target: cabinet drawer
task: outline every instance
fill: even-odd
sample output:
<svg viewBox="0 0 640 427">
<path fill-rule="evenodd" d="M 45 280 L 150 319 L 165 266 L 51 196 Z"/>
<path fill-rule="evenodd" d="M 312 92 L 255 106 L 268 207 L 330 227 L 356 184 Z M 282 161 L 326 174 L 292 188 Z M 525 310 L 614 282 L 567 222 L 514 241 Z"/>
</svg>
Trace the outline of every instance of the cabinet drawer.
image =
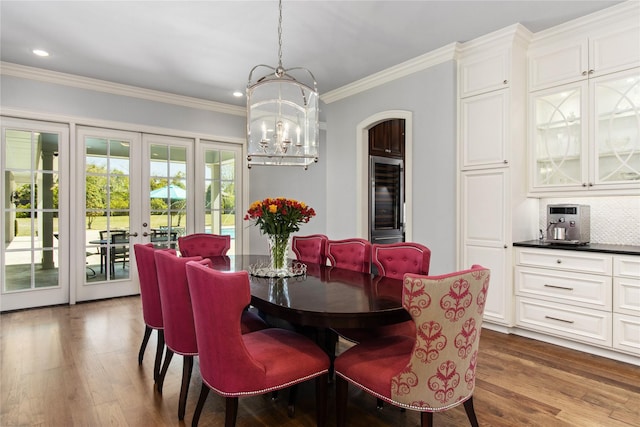
<svg viewBox="0 0 640 427">
<path fill-rule="evenodd" d="M 627 313 L 625 314 L 640 316 L 640 280 L 615 277 L 613 280 L 613 311 L 617 313 Z"/>
<path fill-rule="evenodd" d="M 517 253 L 517 263 L 521 265 L 539 267 L 549 268 L 586 273 L 606 275 L 612 276 L 612 256 L 594 252 L 582 252 L 563 250 L 555 250 L 518 248 Z"/>
<path fill-rule="evenodd" d="M 610 347 L 612 343 L 611 333 L 612 329 L 612 314 L 607 312 L 531 299 L 520 297 L 516 297 L 516 321 L 518 326 L 578 341 Z"/>
<path fill-rule="evenodd" d="M 640 356 L 640 317 L 631 316 L 614 313 L 613 318 L 613 347 L 618 350 L 629 352 L 634 354 Z"/>
<path fill-rule="evenodd" d="M 620 277 L 626 277 L 640 279 L 640 257 L 636 257 L 630 256 L 627 257 L 623 256 L 613 256 L 613 275 Z"/>
<path fill-rule="evenodd" d="M 577 273 L 560 272 L 556 270 L 551 270 L 535 268 L 516 267 L 516 291 L 518 295 L 538 298 L 590 308 L 610 311 L 612 306 L 612 279 L 606 276 L 581 274 Z"/>
</svg>

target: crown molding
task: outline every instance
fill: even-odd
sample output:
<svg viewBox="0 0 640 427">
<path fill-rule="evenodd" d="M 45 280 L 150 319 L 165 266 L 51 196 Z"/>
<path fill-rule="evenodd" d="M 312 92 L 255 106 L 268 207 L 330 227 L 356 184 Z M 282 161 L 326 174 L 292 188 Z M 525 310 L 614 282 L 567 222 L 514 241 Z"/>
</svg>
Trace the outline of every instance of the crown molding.
<svg viewBox="0 0 640 427">
<path fill-rule="evenodd" d="M 328 104 L 365 91 L 384 84 L 423 70 L 447 61 L 455 59 L 458 48 L 458 43 L 456 42 L 409 60 L 344 86 L 328 92 L 320 97 L 322 101 Z"/>
<path fill-rule="evenodd" d="M 4 75 L 39 81 L 112 94 L 136 98 L 173 105 L 240 116 L 246 116 L 246 108 L 197 98 L 178 95 L 126 85 L 90 78 L 32 67 L 6 62 L 0 62 L 0 75 Z"/>
<path fill-rule="evenodd" d="M 600 28 L 606 24 L 619 25 L 623 22 L 629 21 L 636 25 L 638 21 L 638 16 L 640 16 L 640 1 L 636 0 L 629 0 L 599 11 L 598 11 L 539 32 L 535 33 L 532 41 L 539 42 L 559 36 L 568 36 L 574 34 L 579 35 L 584 34 L 586 28 Z"/>
<path fill-rule="evenodd" d="M 527 46 L 533 36 L 532 32 L 520 23 L 516 23 L 506 27 L 461 44 L 459 51 L 459 59 L 467 55 L 476 55 L 479 49 L 501 49 L 515 45 L 523 46 Z"/>
</svg>

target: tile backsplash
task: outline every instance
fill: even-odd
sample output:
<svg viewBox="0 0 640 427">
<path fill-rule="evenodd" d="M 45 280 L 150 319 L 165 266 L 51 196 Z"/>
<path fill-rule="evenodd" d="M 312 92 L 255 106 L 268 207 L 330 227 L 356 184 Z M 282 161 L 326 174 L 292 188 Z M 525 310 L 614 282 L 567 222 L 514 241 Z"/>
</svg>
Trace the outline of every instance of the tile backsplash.
<svg viewBox="0 0 640 427">
<path fill-rule="evenodd" d="M 640 196 L 621 196 L 619 197 L 563 198 L 544 198 L 539 200 L 539 228 L 545 230 L 547 226 L 546 221 L 548 204 L 568 203 L 590 205 L 590 231 L 591 243 L 633 245 L 640 246 Z"/>
</svg>

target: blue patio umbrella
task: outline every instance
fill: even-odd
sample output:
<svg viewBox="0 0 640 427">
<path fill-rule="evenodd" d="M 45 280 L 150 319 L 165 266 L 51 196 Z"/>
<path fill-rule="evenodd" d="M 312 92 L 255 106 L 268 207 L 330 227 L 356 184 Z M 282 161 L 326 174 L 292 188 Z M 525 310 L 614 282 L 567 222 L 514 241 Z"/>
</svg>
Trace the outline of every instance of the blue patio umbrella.
<svg viewBox="0 0 640 427">
<path fill-rule="evenodd" d="M 171 184 L 151 191 L 150 194 L 150 198 L 156 198 L 176 200 L 186 200 L 187 196 L 186 194 L 186 190 L 175 185 Z"/>
</svg>

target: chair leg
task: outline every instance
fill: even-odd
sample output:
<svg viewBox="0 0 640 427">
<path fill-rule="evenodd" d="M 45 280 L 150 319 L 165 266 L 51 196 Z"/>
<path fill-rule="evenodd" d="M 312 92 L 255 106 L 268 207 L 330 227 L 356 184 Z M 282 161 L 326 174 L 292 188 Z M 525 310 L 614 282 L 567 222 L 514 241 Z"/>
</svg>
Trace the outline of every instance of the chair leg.
<svg viewBox="0 0 640 427">
<path fill-rule="evenodd" d="M 432 427 L 433 425 L 433 413 L 431 412 L 421 412 L 421 427 Z"/>
<path fill-rule="evenodd" d="M 186 407 L 186 403 L 190 382 L 193 366 L 194 356 L 183 356 L 183 370 L 182 381 L 179 400 L 178 417 L 179 420 L 184 420 L 184 416 Z"/>
<path fill-rule="evenodd" d="M 147 325 L 145 325 L 145 330 L 142 342 L 139 351 L 138 358 L 138 362 L 140 366 L 142 364 L 145 350 L 152 331 L 152 328 Z M 156 379 L 155 376 L 155 370 L 154 373 L 154 380 Z"/>
<path fill-rule="evenodd" d="M 154 381 L 156 384 L 160 376 L 160 374 L 162 359 L 163 354 L 165 345 L 164 335 L 164 331 L 161 329 L 157 329 L 157 344 L 155 360 L 154 367 Z"/>
<path fill-rule="evenodd" d="M 226 397 L 225 422 L 225 427 L 234 427 L 236 422 L 238 405 L 238 397 Z"/>
<path fill-rule="evenodd" d="M 165 377 L 170 363 L 173 356 L 174 352 L 167 347 L 166 353 L 165 356 L 165 360 L 161 369 L 157 383 L 157 388 L 159 393 L 162 394 L 162 389 Z"/>
<path fill-rule="evenodd" d="M 467 415 L 472 426 L 473 427 L 479 427 L 478 421 L 475 412 L 473 404 L 473 397 L 471 396 L 468 400 L 464 402 L 464 407 Z"/>
<path fill-rule="evenodd" d="M 201 391 L 192 421 L 192 427 L 197 427 L 204 405 L 210 390 L 208 386 L 202 381 L 202 386 Z"/>
<path fill-rule="evenodd" d="M 320 376 L 316 378 L 316 409 L 317 427 L 323 427 L 326 425 L 327 403 L 328 375 L 329 374 L 325 374 Z"/>
<path fill-rule="evenodd" d="M 336 374 L 335 380 L 336 388 L 336 427 L 345 427 L 346 423 L 347 415 L 346 417 L 347 404 L 348 382 L 343 378 Z"/>
<path fill-rule="evenodd" d="M 337 333 L 333 329 L 327 328 L 325 331 L 325 348 L 330 359 L 330 364 L 328 377 L 328 381 L 332 383 L 334 376 L 334 363 L 336 356 L 336 350 L 339 338 Z"/>
<path fill-rule="evenodd" d="M 297 397 L 298 386 L 296 385 L 291 386 L 289 390 L 289 398 L 287 411 L 289 418 L 293 418 L 295 414 L 295 404 Z"/>
</svg>

